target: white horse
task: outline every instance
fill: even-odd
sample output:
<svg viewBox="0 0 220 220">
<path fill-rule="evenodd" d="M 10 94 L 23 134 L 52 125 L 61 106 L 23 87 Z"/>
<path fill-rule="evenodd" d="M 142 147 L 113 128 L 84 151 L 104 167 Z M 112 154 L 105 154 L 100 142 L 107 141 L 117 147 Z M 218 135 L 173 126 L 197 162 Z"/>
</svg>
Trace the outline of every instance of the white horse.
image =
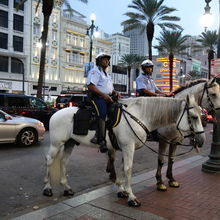
<svg viewBox="0 0 220 220">
<path fill-rule="evenodd" d="M 141 97 L 139 98 L 131 98 L 119 101 L 127 106 L 125 110 L 137 118 L 146 126 L 149 131 L 152 131 L 156 129 L 173 123 L 178 124 L 179 131 L 185 135 L 189 135 L 193 131 L 197 144 L 201 147 L 206 139 L 200 117 L 200 110 L 193 97 L 190 97 L 187 101 L 182 99 L 162 98 Z M 64 195 L 73 195 L 74 193 L 68 184 L 66 174 L 66 164 L 74 146 L 75 143 L 90 144 L 91 146 L 90 140 L 94 135 L 95 131 L 89 131 L 88 135 L 85 136 L 73 134 L 73 115 L 77 112 L 78 108 L 74 107 L 70 107 L 58 111 L 51 117 L 50 124 L 50 148 L 47 157 L 47 169 L 45 179 L 46 184 L 42 193 L 46 196 L 52 196 L 51 178 L 53 177 L 52 173 L 56 163 L 58 163 L 60 169 L 54 171 L 60 176 L 59 182 L 64 186 Z M 119 191 L 125 191 L 128 196 L 128 204 L 131 206 L 140 206 L 140 202 L 136 198 L 132 191 L 131 184 L 131 180 L 132 170 L 134 151 L 142 146 L 142 142 L 146 140 L 147 136 L 146 131 L 126 113 L 122 115 L 119 125 L 113 129 L 115 134 L 123 156 L 123 175 L 124 179 L 115 183 L 119 186 Z M 107 136 L 107 145 L 110 151 L 113 149 Z"/>
<path fill-rule="evenodd" d="M 168 163 L 166 175 L 169 181 L 169 186 L 176 188 L 181 185 L 174 179 L 172 170 L 175 156 L 176 154 L 177 143 L 182 143 L 183 138 L 178 131 L 174 125 L 170 125 L 172 126 L 167 126 L 163 128 L 158 129 L 159 144 L 158 165 L 156 175 L 157 185 L 157 189 L 161 191 L 166 191 L 167 189 L 162 179 L 161 173 L 164 162 L 164 156 L 166 153 L 168 146 L 169 148 Z M 215 78 L 209 81 L 206 79 L 195 80 L 176 90 L 174 94 L 176 98 L 185 98 L 189 94 L 194 95 L 196 101 L 200 105 L 206 109 L 213 114 L 215 114 L 216 110 L 220 109 L 220 87 L 218 83 L 216 83 Z"/>
</svg>

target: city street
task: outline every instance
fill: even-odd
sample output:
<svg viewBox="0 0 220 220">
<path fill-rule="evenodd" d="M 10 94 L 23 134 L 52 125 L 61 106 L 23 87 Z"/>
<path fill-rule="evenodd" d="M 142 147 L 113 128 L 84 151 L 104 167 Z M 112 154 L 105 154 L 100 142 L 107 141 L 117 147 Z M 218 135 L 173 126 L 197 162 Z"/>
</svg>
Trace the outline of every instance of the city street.
<svg viewBox="0 0 220 220">
<path fill-rule="evenodd" d="M 0 171 L 1 179 L 0 190 L 1 194 L 0 199 L 0 219 L 9 219 L 13 217 L 27 213 L 36 209 L 45 207 L 49 205 L 54 204 L 66 199 L 66 198 L 62 196 L 63 189 L 61 187 L 55 188 L 54 196 L 50 198 L 42 196 L 42 190 L 44 185 L 43 180 L 45 172 L 45 156 L 49 148 L 49 142 L 48 131 L 43 142 L 28 148 L 20 148 L 14 145 L 0 145 Z M 108 179 L 108 175 L 105 171 L 106 163 L 106 155 L 98 152 L 98 148 L 92 148 L 88 146 L 83 146 L 74 147 L 68 166 L 67 166 L 70 184 L 77 195 L 87 192 L 104 185 L 112 183 Z M 157 159 L 157 155 L 145 147 L 144 147 L 135 153 L 134 162 L 134 167 L 133 171 L 134 175 L 151 170 L 156 169 Z M 208 155 L 210 149 L 212 124 L 208 124 L 205 129 L 206 131 L 207 142 L 201 152 L 200 155 Z M 175 160 L 179 160 L 196 155 L 194 151 Z M 121 153 L 119 152 L 117 157 L 116 166 L 121 162 Z M 157 149 L 157 143 L 153 142 L 148 142 L 149 145 L 155 149 Z M 179 152 L 188 151 L 189 147 L 180 147 Z"/>
</svg>

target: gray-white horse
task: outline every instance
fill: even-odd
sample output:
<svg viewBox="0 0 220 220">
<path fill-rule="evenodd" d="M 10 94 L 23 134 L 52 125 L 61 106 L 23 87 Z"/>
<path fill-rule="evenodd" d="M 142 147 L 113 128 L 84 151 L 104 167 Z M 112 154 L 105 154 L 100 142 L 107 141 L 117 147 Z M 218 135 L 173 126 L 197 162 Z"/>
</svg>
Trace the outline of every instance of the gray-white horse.
<svg viewBox="0 0 220 220">
<path fill-rule="evenodd" d="M 167 189 L 162 179 L 161 173 L 164 162 L 164 156 L 166 153 L 168 146 L 169 148 L 168 163 L 166 175 L 169 181 L 169 186 L 176 188 L 181 185 L 174 179 L 172 170 L 175 157 L 176 153 L 177 144 L 182 142 L 183 138 L 178 131 L 174 125 L 170 125 L 172 126 L 167 126 L 163 128 L 158 128 L 159 144 L 158 165 L 156 175 L 157 185 L 157 189 L 161 191 L 166 191 Z M 215 77 L 209 81 L 206 79 L 195 80 L 190 82 L 184 86 L 181 87 L 174 92 L 175 98 L 185 98 L 189 94 L 194 95 L 196 102 L 203 107 L 213 114 L 220 108 L 220 88 L 219 84 L 215 82 Z"/>
<path fill-rule="evenodd" d="M 178 129 L 182 134 L 187 135 L 194 133 L 194 137 L 198 145 L 202 146 L 205 140 L 205 136 L 200 117 L 200 110 L 193 97 L 188 98 L 187 101 L 182 99 L 164 98 L 160 97 L 156 98 L 146 97 L 142 97 L 138 98 L 131 98 L 119 101 L 126 106 L 126 111 L 138 118 L 149 131 L 152 131 L 159 128 L 173 123 L 178 124 Z M 66 164 L 74 146 L 77 143 L 88 144 L 92 145 L 89 140 L 94 136 L 95 131 L 89 131 L 88 135 L 85 136 L 73 134 L 73 115 L 77 112 L 78 108 L 74 107 L 70 107 L 58 111 L 51 117 L 50 124 L 50 140 L 51 142 L 49 151 L 46 157 L 47 159 L 47 169 L 45 179 L 46 184 L 42 193 L 47 196 L 52 196 L 52 192 L 51 181 L 53 177 L 52 173 L 58 174 L 60 183 L 64 186 L 64 195 L 72 195 L 74 194 L 68 183 L 66 175 Z M 113 129 L 119 146 L 122 151 L 123 161 L 123 181 L 115 182 L 119 187 L 119 191 L 126 191 L 128 198 L 128 204 L 131 206 L 140 206 L 140 202 L 136 198 L 132 191 L 131 184 L 131 180 L 132 170 L 134 151 L 142 146 L 142 142 L 146 140 L 147 134 L 140 125 L 133 120 L 130 116 L 125 113 L 122 116 L 119 125 Z M 107 145 L 110 151 L 113 149 L 107 136 Z M 57 167 L 61 168 L 56 170 Z"/>
</svg>

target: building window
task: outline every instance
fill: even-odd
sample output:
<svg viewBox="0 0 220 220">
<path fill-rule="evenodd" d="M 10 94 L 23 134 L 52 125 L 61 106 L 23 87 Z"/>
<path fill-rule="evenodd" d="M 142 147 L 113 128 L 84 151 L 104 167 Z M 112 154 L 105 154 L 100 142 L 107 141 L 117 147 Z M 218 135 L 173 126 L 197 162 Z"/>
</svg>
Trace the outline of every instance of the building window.
<svg viewBox="0 0 220 220">
<path fill-rule="evenodd" d="M 0 26 L 3 27 L 8 28 L 8 12 L 1 10 L 0 11 Z"/>
<path fill-rule="evenodd" d="M 5 5 L 9 6 L 8 5 L 8 0 L 0 0 L 0 4 Z"/>
<path fill-rule="evenodd" d="M 66 62 L 70 62 L 70 51 L 66 51 Z"/>
<path fill-rule="evenodd" d="M 13 37 L 13 45 L 14 51 L 24 52 L 23 51 L 23 38 L 22 37 L 14 36 Z"/>
<path fill-rule="evenodd" d="M 24 17 L 16 14 L 14 14 L 14 16 L 13 29 L 19 31 L 23 32 L 23 28 L 24 24 L 23 26 L 24 23 L 23 18 Z"/>
<path fill-rule="evenodd" d="M 14 8 L 16 9 L 19 4 L 21 1 L 19 0 L 14 0 Z M 19 10 L 25 11 L 24 10 L 24 2 L 23 4 L 19 6 Z"/>
<path fill-rule="evenodd" d="M 2 33 L 0 33 L 0 48 L 7 49 L 8 47 L 8 34 Z"/>
<path fill-rule="evenodd" d="M 34 23 L 33 28 L 33 34 L 36 35 L 40 35 L 40 24 L 38 24 Z"/>
<path fill-rule="evenodd" d="M 57 31 L 53 30 L 52 31 L 52 40 L 57 40 Z"/>
<path fill-rule="evenodd" d="M 11 58 L 11 72 L 14 73 L 24 74 L 24 67 L 23 62 L 19 59 L 15 58 Z"/>
<path fill-rule="evenodd" d="M 8 62 L 9 58 L 5 56 L 0 56 L 0 71 L 3 72 L 8 72 Z"/>
<path fill-rule="evenodd" d="M 66 37 L 67 41 L 67 44 L 70 44 L 71 42 L 71 34 L 69 33 L 67 33 Z"/>
</svg>

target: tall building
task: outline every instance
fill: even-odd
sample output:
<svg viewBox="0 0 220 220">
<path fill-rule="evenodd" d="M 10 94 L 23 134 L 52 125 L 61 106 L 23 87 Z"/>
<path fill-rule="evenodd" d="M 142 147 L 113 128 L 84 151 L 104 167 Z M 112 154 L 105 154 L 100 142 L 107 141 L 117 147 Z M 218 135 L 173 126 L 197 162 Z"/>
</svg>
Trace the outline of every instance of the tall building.
<svg viewBox="0 0 220 220">
<path fill-rule="evenodd" d="M 68 90 L 66 89 L 75 90 L 84 90 L 86 81 L 85 65 L 89 63 L 89 56 L 91 51 L 92 55 L 92 61 L 94 64 L 96 55 L 102 52 L 106 53 L 111 54 L 112 43 L 104 38 L 105 34 L 102 30 L 99 36 L 90 38 L 87 33 L 89 26 L 85 21 L 85 16 L 78 12 L 73 9 L 71 14 L 69 10 L 64 10 L 62 19 L 61 50 L 61 64 L 60 68 L 61 78 L 62 90 Z M 90 40 L 92 40 L 92 50 L 90 51 Z"/>
<path fill-rule="evenodd" d="M 88 36 L 86 35 L 88 26 L 85 21 L 85 16 L 74 10 L 70 11 L 64 9 L 62 18 L 61 45 L 61 56 L 60 77 L 62 90 L 68 90 L 66 89 L 77 90 L 82 90 L 85 84 L 84 71 L 84 65 L 88 60 L 89 55 L 88 51 L 89 47 Z"/>
<path fill-rule="evenodd" d="M 17 10 L 16 8 L 18 4 L 19 0 L 0 0 L 0 92 L 5 92 L 22 93 L 27 90 L 27 74 L 29 70 L 28 65 L 29 61 L 30 29 L 30 4 L 26 3 Z"/>
<path fill-rule="evenodd" d="M 147 48 L 148 50 L 147 41 L 148 43 L 146 34 L 145 30 L 143 33 L 140 27 L 139 27 L 135 29 L 134 29 L 124 32 L 124 34 L 125 36 L 130 38 L 130 53 L 132 54 L 136 54 L 142 56 L 147 56 L 148 54 Z"/>
<path fill-rule="evenodd" d="M 122 56 L 126 54 L 130 54 L 130 38 L 123 35 L 119 33 L 112 34 L 114 35 L 109 36 L 108 40 L 112 42 L 112 56 L 111 61 L 112 65 L 117 65 L 121 59 Z"/>
<path fill-rule="evenodd" d="M 48 98 L 51 96 L 56 96 L 60 93 L 61 89 L 60 80 L 60 51 L 61 37 L 60 39 L 61 33 L 61 11 L 60 6 L 55 4 L 49 21 L 49 26 L 46 47 L 45 70 L 43 88 L 43 96 Z M 29 35 L 31 43 L 30 46 L 30 70 L 27 74 L 28 84 L 28 94 L 36 95 L 37 91 L 37 87 L 39 75 L 40 54 L 41 46 L 41 33 L 43 29 L 43 23 L 42 4 L 39 4 L 38 10 L 36 12 L 37 1 L 27 1 L 30 5 L 31 17 L 30 15 L 31 20 L 30 35 Z"/>
</svg>

